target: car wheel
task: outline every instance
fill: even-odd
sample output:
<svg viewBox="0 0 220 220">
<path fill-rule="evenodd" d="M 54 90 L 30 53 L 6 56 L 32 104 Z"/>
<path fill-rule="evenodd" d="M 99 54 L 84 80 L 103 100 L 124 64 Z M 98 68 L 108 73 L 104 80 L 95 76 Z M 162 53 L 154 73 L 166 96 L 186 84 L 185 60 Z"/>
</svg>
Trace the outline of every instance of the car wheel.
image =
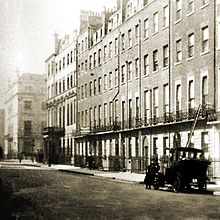
<svg viewBox="0 0 220 220">
<path fill-rule="evenodd" d="M 181 177 L 175 176 L 173 180 L 173 184 L 172 184 L 174 188 L 175 191 L 177 192 L 181 191 L 182 187 L 181 181 L 180 178 Z"/>
<path fill-rule="evenodd" d="M 207 189 L 207 185 L 206 181 L 200 180 L 198 180 L 198 185 L 199 191 L 206 191 Z"/>
<path fill-rule="evenodd" d="M 157 190 L 159 189 L 159 184 L 157 183 L 154 184 L 154 189 Z"/>
</svg>

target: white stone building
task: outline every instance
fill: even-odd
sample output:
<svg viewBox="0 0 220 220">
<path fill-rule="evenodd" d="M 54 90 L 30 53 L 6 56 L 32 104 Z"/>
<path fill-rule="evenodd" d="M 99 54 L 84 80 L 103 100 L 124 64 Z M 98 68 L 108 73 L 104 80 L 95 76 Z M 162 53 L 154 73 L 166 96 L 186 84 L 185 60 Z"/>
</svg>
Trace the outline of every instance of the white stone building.
<svg viewBox="0 0 220 220">
<path fill-rule="evenodd" d="M 5 158 L 18 158 L 21 153 L 27 155 L 31 155 L 36 154 L 38 150 L 43 150 L 43 139 L 42 132 L 46 124 L 46 92 L 47 94 L 46 85 L 46 76 L 37 74 L 25 73 L 10 83 L 9 83 L 7 92 L 6 96 L 5 109 L 5 139 L 4 154 Z"/>
</svg>

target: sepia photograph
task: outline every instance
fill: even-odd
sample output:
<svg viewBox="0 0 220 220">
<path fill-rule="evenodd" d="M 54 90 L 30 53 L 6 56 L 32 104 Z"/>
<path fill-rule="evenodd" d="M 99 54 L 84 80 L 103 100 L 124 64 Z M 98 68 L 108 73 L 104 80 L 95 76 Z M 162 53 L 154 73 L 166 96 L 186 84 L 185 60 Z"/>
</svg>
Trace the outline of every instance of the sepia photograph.
<svg viewBox="0 0 220 220">
<path fill-rule="evenodd" d="M 220 0 L 34 0 L 0 0 L 0 167 L 0 220 L 113 220 L 117 219 L 134 220 L 220 220 Z"/>
</svg>

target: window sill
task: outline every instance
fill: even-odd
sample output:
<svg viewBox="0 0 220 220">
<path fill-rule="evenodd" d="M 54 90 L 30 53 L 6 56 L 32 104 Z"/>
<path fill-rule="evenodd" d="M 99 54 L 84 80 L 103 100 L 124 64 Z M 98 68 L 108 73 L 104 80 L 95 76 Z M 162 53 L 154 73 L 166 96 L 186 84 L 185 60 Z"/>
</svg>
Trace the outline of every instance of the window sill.
<svg viewBox="0 0 220 220">
<path fill-rule="evenodd" d="M 131 46 L 130 46 L 126 49 L 129 50 L 133 47 Z"/>
<path fill-rule="evenodd" d="M 193 13 L 194 15 L 194 10 L 191 12 L 187 13 L 186 17 L 188 17 L 192 15 Z"/>
<path fill-rule="evenodd" d="M 190 57 L 185 60 L 189 61 L 194 59 L 194 56 Z"/>
<path fill-rule="evenodd" d="M 143 40 L 145 41 L 149 39 L 149 37 L 145 37 Z"/>
<path fill-rule="evenodd" d="M 160 70 L 156 70 L 151 73 L 155 74 L 159 72 L 159 71 Z"/>
<path fill-rule="evenodd" d="M 169 66 L 167 66 L 165 67 L 162 68 L 163 71 L 169 69 Z"/>
<path fill-rule="evenodd" d="M 162 30 L 166 30 L 169 26 L 168 24 L 166 27 L 165 25 L 162 29 Z"/>
<path fill-rule="evenodd" d="M 147 77 L 151 74 L 146 74 L 144 75 L 143 76 L 143 77 Z"/>
<path fill-rule="evenodd" d="M 181 22 L 182 18 L 181 18 L 177 20 L 173 23 L 176 24 L 178 23 Z"/>
<path fill-rule="evenodd" d="M 182 64 L 182 61 L 177 61 L 179 62 L 174 63 L 175 66 Z"/>
<path fill-rule="evenodd" d="M 202 9 L 208 6 L 210 4 L 208 3 L 207 3 L 203 5 L 198 9 Z"/>
<path fill-rule="evenodd" d="M 208 52 L 210 51 L 205 51 L 201 53 L 200 56 L 202 56 L 210 53 Z"/>
<path fill-rule="evenodd" d="M 157 34 L 158 32 L 159 31 L 155 32 L 151 35 L 153 36 Z"/>
</svg>

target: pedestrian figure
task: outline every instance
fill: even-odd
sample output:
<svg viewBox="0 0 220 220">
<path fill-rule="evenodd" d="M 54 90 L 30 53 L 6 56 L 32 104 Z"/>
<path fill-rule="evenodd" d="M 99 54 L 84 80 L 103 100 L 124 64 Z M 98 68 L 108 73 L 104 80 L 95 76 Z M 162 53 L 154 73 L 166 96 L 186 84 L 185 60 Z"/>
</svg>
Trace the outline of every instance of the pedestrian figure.
<svg viewBox="0 0 220 220">
<path fill-rule="evenodd" d="M 89 156 L 88 160 L 88 164 L 90 171 L 92 168 L 92 156 Z"/>
<path fill-rule="evenodd" d="M 19 155 L 19 162 L 21 163 L 23 155 L 23 153 L 22 151 Z"/>
<path fill-rule="evenodd" d="M 148 167 L 144 181 L 146 188 L 147 189 L 151 189 L 151 186 L 154 186 L 155 182 L 155 178 L 160 168 L 160 167 L 157 161 L 154 160 Z"/>
<path fill-rule="evenodd" d="M 146 189 L 151 189 L 151 185 L 153 185 L 152 180 L 152 179 L 151 175 L 149 171 L 147 171 L 145 177 L 144 182 Z"/>
</svg>

